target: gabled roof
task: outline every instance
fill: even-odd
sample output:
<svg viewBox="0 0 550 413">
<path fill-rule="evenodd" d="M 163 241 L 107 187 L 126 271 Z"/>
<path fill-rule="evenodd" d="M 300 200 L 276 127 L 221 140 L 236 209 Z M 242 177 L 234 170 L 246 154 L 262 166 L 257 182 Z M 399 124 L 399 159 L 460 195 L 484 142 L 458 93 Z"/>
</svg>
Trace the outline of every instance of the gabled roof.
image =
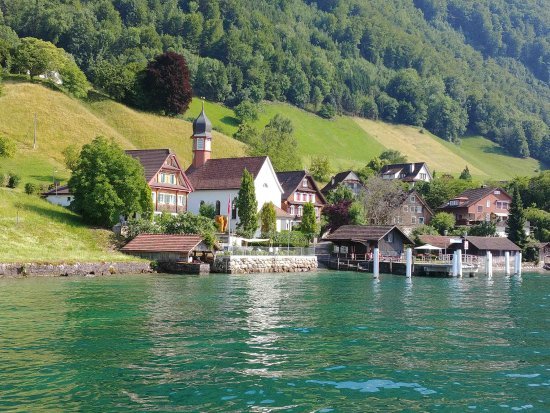
<svg viewBox="0 0 550 413">
<path fill-rule="evenodd" d="M 155 149 L 133 150 L 126 150 L 125 153 L 130 156 L 138 160 L 142 165 L 144 169 L 146 181 L 150 182 L 151 180 L 162 167 L 166 159 L 171 153 L 170 149 L 164 148 L 166 149 Z"/>
<path fill-rule="evenodd" d="M 42 193 L 42 195 L 46 197 L 52 195 L 71 195 L 72 193 L 68 187 L 68 185 L 64 185 L 62 186 L 58 186 L 57 189 L 54 188 L 46 192 Z"/>
<path fill-rule="evenodd" d="M 314 188 L 308 191 L 315 192 L 320 196 L 323 203 L 327 203 L 323 195 L 320 191 L 314 179 L 304 170 L 298 170 L 300 171 L 295 171 L 277 172 L 277 177 L 282 187 L 284 192 L 282 196 L 283 199 L 287 199 L 300 187 L 302 182 L 304 178 L 308 177 Z M 301 188 L 301 190 L 306 190 L 306 188 Z"/>
<path fill-rule="evenodd" d="M 387 173 L 394 175 L 400 172 L 405 174 L 404 178 L 398 177 L 404 181 L 412 181 L 419 174 L 422 167 L 424 167 L 431 179 L 431 174 L 425 162 L 417 162 L 415 163 L 409 163 L 391 164 L 383 166 L 380 171 L 380 175 L 389 174 Z M 412 167 L 412 173 L 411 170 L 411 165 Z"/>
<path fill-rule="evenodd" d="M 161 149 L 124 150 L 126 154 L 138 160 L 143 166 L 147 183 L 150 184 L 154 177 L 161 169 L 165 169 L 175 171 L 181 171 L 182 177 L 186 187 L 192 192 L 193 188 L 188 178 L 181 167 L 174 153 L 169 148 L 164 148 Z M 178 168 L 169 165 L 165 165 L 166 159 L 171 156 L 174 156 Z M 177 185 L 170 185 L 174 188 L 180 188 L 183 186 Z M 158 184 L 162 186 L 169 186 L 166 184 Z"/>
<path fill-rule="evenodd" d="M 133 239 L 120 249 L 124 252 L 173 252 L 187 254 L 192 251 L 203 242 L 203 237 L 195 234 L 187 235 L 148 234 L 140 234 Z"/>
<path fill-rule="evenodd" d="M 354 225 L 345 225 L 338 228 L 338 229 L 324 239 L 331 241 L 378 241 L 394 229 L 400 232 L 407 243 L 414 244 L 414 243 L 399 227 L 390 225 L 386 226 L 376 226 Z"/>
<path fill-rule="evenodd" d="M 424 199 L 421 194 L 416 191 L 416 190 L 413 189 L 409 191 L 408 196 L 413 195 L 415 195 L 417 199 L 421 202 L 426 210 L 433 216 L 434 214 L 433 210 L 430 207 Z"/>
<path fill-rule="evenodd" d="M 471 236 L 467 236 L 466 239 L 469 243 L 475 247 L 480 250 L 486 250 L 509 251 L 522 251 L 517 245 L 507 238 L 503 237 L 489 237 Z"/>
<path fill-rule="evenodd" d="M 337 187 L 347 178 L 350 173 L 354 174 L 357 178 L 357 179 L 360 183 L 361 181 L 355 172 L 351 170 L 347 170 L 339 173 L 335 175 L 331 178 L 329 182 L 321 191 L 321 192 L 325 195 L 329 192 Z"/>
<path fill-rule="evenodd" d="M 259 172 L 268 158 L 266 155 L 259 157 L 224 158 L 216 159 L 210 159 L 202 166 L 198 168 L 191 167 L 186 171 L 187 175 L 195 190 L 208 190 L 239 189 L 241 182 L 243 172 L 245 168 L 256 178 Z"/>
<path fill-rule="evenodd" d="M 478 202 L 495 191 L 496 190 L 507 196 L 511 199 L 511 196 L 505 191 L 501 188 L 489 187 L 479 187 L 481 188 L 470 189 L 466 190 L 451 200 L 460 200 L 459 205 L 449 205 L 450 200 L 443 205 L 439 208 L 457 208 L 468 207 Z"/>
<path fill-rule="evenodd" d="M 451 239 L 457 239 L 461 237 L 455 237 L 435 235 L 421 235 L 418 237 L 422 244 L 428 244 L 444 249 L 448 249 L 454 243 L 451 243 Z"/>
</svg>

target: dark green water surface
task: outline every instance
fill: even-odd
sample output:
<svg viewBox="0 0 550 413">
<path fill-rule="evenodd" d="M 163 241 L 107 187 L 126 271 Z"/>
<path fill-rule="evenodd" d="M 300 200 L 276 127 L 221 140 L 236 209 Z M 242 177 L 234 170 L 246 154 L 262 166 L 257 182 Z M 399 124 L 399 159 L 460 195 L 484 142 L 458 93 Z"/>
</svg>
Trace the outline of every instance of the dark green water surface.
<svg viewBox="0 0 550 413">
<path fill-rule="evenodd" d="M 400 276 L 383 275 L 378 283 L 366 274 L 322 271 L 310 274 L 217 275 L 198 277 L 163 275 L 118 276 L 90 278 L 0 279 L 0 411 L 146 411 L 257 412 L 280 411 L 307 412 L 426 411 L 550 412 L 550 276 L 526 274 L 520 279 L 495 275 L 492 281 L 483 276 L 460 279 L 415 278 L 410 282 Z"/>
</svg>

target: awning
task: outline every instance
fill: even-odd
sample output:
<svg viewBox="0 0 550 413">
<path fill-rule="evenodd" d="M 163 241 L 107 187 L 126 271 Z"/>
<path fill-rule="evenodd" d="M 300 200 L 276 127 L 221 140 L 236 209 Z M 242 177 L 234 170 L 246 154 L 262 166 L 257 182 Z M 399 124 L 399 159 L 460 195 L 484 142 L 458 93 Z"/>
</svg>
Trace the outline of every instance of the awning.
<svg viewBox="0 0 550 413">
<path fill-rule="evenodd" d="M 414 248 L 416 250 L 441 250 L 443 249 L 429 244 L 425 244 L 425 245 Z"/>
</svg>

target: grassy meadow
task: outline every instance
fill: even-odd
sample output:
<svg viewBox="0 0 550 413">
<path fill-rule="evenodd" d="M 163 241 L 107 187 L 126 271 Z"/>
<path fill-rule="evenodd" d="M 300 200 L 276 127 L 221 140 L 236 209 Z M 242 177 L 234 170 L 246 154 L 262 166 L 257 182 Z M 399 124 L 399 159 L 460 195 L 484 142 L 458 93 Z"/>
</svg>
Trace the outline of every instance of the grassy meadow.
<svg viewBox="0 0 550 413">
<path fill-rule="evenodd" d="M 32 196 L 16 191 L 0 187 L 0 262 L 46 262 L 50 263 L 65 262 L 122 261 L 136 261 L 135 257 L 122 254 L 113 249 L 111 243 L 112 232 L 104 229 L 95 229 L 85 226 L 77 215 L 60 206 L 53 205 L 37 196 Z"/>
</svg>

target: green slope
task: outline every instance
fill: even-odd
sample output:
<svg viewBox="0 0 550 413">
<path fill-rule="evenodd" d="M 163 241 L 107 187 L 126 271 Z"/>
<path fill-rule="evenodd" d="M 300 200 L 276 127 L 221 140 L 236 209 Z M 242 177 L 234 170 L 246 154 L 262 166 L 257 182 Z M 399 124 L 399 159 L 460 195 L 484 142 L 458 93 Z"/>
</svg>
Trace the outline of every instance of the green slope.
<svg viewBox="0 0 550 413">
<path fill-rule="evenodd" d="M 101 229 L 93 229 L 83 225 L 79 217 L 64 208 L 53 205 L 42 199 L 5 188 L 0 188 L 0 262 L 45 262 L 126 261 L 136 260 L 136 258 L 119 253 L 113 250 L 110 240 L 113 232 Z"/>
</svg>

